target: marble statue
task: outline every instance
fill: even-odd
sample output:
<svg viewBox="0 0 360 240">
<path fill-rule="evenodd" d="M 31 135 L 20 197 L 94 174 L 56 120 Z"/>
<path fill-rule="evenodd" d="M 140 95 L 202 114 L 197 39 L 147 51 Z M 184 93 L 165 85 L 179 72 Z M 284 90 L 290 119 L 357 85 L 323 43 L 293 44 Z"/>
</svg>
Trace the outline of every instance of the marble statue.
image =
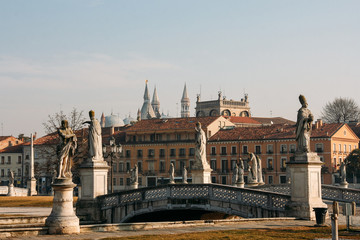
<svg viewBox="0 0 360 240">
<path fill-rule="evenodd" d="M 77 149 L 77 140 L 76 136 L 68 125 L 68 121 L 66 120 L 62 120 L 61 122 L 61 126 L 58 130 L 58 134 L 60 138 L 60 143 L 58 147 L 59 167 L 58 174 L 58 178 L 70 178 L 72 177 L 71 168 L 72 163 L 72 159 L 75 153 L 76 147 Z"/>
<path fill-rule="evenodd" d="M 207 143 L 205 132 L 202 130 L 200 121 L 198 122 L 195 129 L 196 130 L 195 153 L 195 157 L 194 168 L 197 169 L 209 169 L 210 167 L 207 161 L 206 156 L 206 141 Z"/>
<path fill-rule="evenodd" d="M 256 155 L 257 163 L 257 175 L 258 183 L 259 183 L 263 184 L 264 182 L 263 181 L 262 172 L 262 168 L 261 159 L 259 155 Z"/>
<path fill-rule="evenodd" d="M 174 175 L 175 173 L 174 164 L 172 163 L 170 163 L 169 176 L 170 182 L 171 184 L 175 183 Z"/>
<path fill-rule="evenodd" d="M 244 164 L 242 159 L 240 157 L 240 160 L 238 170 L 238 183 L 243 183 L 244 181 Z"/>
<path fill-rule="evenodd" d="M 9 173 L 9 186 L 13 186 L 14 184 L 14 173 L 15 172 L 11 171 Z"/>
<path fill-rule="evenodd" d="M 257 161 L 256 157 L 254 153 L 249 153 L 249 173 L 248 177 L 249 179 L 249 183 L 257 183 L 258 177 L 257 171 L 258 173 Z"/>
<path fill-rule="evenodd" d="M 341 182 L 344 183 L 346 182 L 346 165 L 344 161 L 343 161 L 340 166 L 340 174 Z"/>
<path fill-rule="evenodd" d="M 239 175 L 239 168 L 237 164 L 236 163 L 233 169 L 232 182 L 233 186 L 234 185 L 238 182 L 239 177 L 238 173 Z"/>
<path fill-rule="evenodd" d="M 187 175 L 187 170 L 185 165 L 184 165 L 182 173 L 182 180 L 184 184 L 185 184 L 189 183 L 187 181 L 188 176 Z"/>
<path fill-rule="evenodd" d="M 88 143 L 88 153 L 89 157 L 93 160 L 103 160 L 102 145 L 101 126 L 99 122 L 95 117 L 95 113 L 93 110 L 89 111 L 90 121 L 87 121 L 82 124 L 89 124 Z"/>
<path fill-rule="evenodd" d="M 130 180 L 131 184 L 135 184 L 138 183 L 138 167 L 136 163 L 134 167 L 134 168 L 130 170 L 131 176 L 130 175 Z"/>
<path fill-rule="evenodd" d="M 298 111 L 296 126 L 296 136 L 297 148 L 297 152 L 301 153 L 304 152 L 310 152 L 310 139 L 312 127 L 312 122 L 314 118 L 312 114 L 308 108 L 307 107 L 308 105 L 306 99 L 303 95 L 299 95 L 299 100 L 302 106 Z"/>
</svg>

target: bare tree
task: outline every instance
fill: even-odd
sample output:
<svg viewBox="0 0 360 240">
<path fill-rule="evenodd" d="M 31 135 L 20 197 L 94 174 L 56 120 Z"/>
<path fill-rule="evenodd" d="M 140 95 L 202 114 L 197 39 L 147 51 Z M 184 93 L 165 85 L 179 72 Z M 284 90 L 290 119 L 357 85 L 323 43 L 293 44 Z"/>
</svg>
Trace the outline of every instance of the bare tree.
<svg viewBox="0 0 360 240">
<path fill-rule="evenodd" d="M 69 126 L 69 127 L 75 131 L 80 129 L 84 126 L 81 124 L 85 121 L 85 117 L 83 115 L 83 111 L 79 111 L 75 108 L 73 108 L 71 112 L 67 115 L 61 110 L 61 111 L 56 113 L 52 115 L 48 115 L 48 120 L 45 122 L 43 124 L 46 133 L 48 134 L 56 132 L 57 130 L 61 125 L 61 121 L 65 119 L 68 120 Z"/>
<path fill-rule="evenodd" d="M 342 123 L 351 121 L 355 121 L 359 120 L 360 116 L 360 109 L 356 102 L 353 99 L 349 98 L 343 98 L 339 97 L 341 98 L 335 98 L 335 100 L 331 102 L 328 102 L 323 108 L 322 113 L 322 117 L 325 122 L 332 123 Z"/>
</svg>

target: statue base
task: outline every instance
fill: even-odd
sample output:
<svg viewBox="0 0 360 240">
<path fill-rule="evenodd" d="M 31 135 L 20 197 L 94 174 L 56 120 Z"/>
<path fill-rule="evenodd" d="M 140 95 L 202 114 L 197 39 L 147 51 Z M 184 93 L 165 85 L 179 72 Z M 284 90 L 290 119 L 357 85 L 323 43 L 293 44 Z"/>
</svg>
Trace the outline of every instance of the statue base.
<svg viewBox="0 0 360 240">
<path fill-rule="evenodd" d="M 212 169 L 208 168 L 210 169 L 194 169 L 191 171 L 192 177 L 192 183 L 195 184 L 207 184 L 211 183 L 211 175 Z"/>
<path fill-rule="evenodd" d="M 34 178 L 32 178 L 28 180 L 27 183 L 28 192 L 28 196 L 32 196 L 37 195 L 36 186 L 36 179 Z"/>
<path fill-rule="evenodd" d="M 287 166 L 289 170 L 291 178 L 291 200 L 286 206 L 286 215 L 290 217 L 296 217 L 302 219 L 311 220 L 315 220 L 315 213 L 313 210 L 314 207 L 319 208 L 325 208 L 328 206 L 322 201 L 321 186 L 321 165 L 324 163 L 320 161 L 319 156 L 315 153 L 296 153 L 293 161 L 287 162 Z"/>
<path fill-rule="evenodd" d="M 131 189 L 138 189 L 138 183 L 131 183 L 130 188 Z"/>
<path fill-rule="evenodd" d="M 236 186 L 240 188 L 244 188 L 245 184 L 244 182 L 238 182 L 237 181 Z"/>
<path fill-rule="evenodd" d="M 7 196 L 16 196 L 15 189 L 14 190 L 14 185 L 12 184 L 11 183 L 8 187 L 8 192 Z"/>
<path fill-rule="evenodd" d="M 252 182 L 246 184 L 247 187 L 255 187 L 259 185 L 259 183 L 255 182 L 250 183 Z"/>
<path fill-rule="evenodd" d="M 187 181 L 183 181 L 182 184 L 188 184 L 188 182 Z"/>
<path fill-rule="evenodd" d="M 349 186 L 348 182 L 341 182 L 340 185 L 340 187 L 344 188 L 348 188 L 348 184 Z"/>
<path fill-rule="evenodd" d="M 264 185 L 266 184 L 262 181 L 260 182 L 258 182 L 259 187 L 260 186 Z"/>
<path fill-rule="evenodd" d="M 73 188 L 77 185 L 72 182 L 71 178 L 64 179 L 56 179 L 52 185 L 54 189 L 54 193 L 53 206 L 50 216 L 46 219 L 45 224 L 48 228 L 49 234 L 73 234 L 80 233 L 79 218 L 75 214 L 73 204 Z"/>
</svg>

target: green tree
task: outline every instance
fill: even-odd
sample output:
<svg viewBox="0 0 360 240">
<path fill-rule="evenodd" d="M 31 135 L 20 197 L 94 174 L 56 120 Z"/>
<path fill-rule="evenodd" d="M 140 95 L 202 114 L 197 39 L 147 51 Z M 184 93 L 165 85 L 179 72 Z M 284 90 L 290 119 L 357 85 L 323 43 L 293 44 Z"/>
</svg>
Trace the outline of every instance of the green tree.
<svg viewBox="0 0 360 240">
<path fill-rule="evenodd" d="M 326 103 L 327 104 L 323 107 L 322 114 L 322 118 L 325 122 L 332 123 L 342 123 L 350 121 L 358 121 L 360 117 L 360 109 L 358 105 L 353 99 L 349 98 L 345 98 L 339 97 L 341 98 L 335 98 L 334 101 Z"/>
<path fill-rule="evenodd" d="M 348 177 L 357 176 L 359 176 L 360 174 L 360 149 L 358 148 L 352 151 L 345 160 L 346 165 L 347 167 L 346 169 Z"/>
</svg>

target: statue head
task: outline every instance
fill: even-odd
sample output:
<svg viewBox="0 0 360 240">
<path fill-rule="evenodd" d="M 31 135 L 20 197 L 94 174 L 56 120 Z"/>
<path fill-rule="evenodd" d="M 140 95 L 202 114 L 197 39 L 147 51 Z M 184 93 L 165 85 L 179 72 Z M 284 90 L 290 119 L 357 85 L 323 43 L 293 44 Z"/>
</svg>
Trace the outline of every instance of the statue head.
<svg viewBox="0 0 360 240">
<path fill-rule="evenodd" d="M 68 121 L 66 120 L 62 120 L 61 122 L 61 126 L 64 128 L 68 128 Z"/>
<path fill-rule="evenodd" d="M 199 122 L 196 123 L 196 128 L 199 129 L 201 129 L 201 123 Z"/>
<path fill-rule="evenodd" d="M 89 115 L 91 119 L 95 117 L 95 112 L 92 110 L 90 110 L 89 113 Z"/>
<path fill-rule="evenodd" d="M 308 105 L 306 99 L 303 95 L 300 95 L 299 98 L 299 100 L 303 107 L 307 107 Z"/>
</svg>

